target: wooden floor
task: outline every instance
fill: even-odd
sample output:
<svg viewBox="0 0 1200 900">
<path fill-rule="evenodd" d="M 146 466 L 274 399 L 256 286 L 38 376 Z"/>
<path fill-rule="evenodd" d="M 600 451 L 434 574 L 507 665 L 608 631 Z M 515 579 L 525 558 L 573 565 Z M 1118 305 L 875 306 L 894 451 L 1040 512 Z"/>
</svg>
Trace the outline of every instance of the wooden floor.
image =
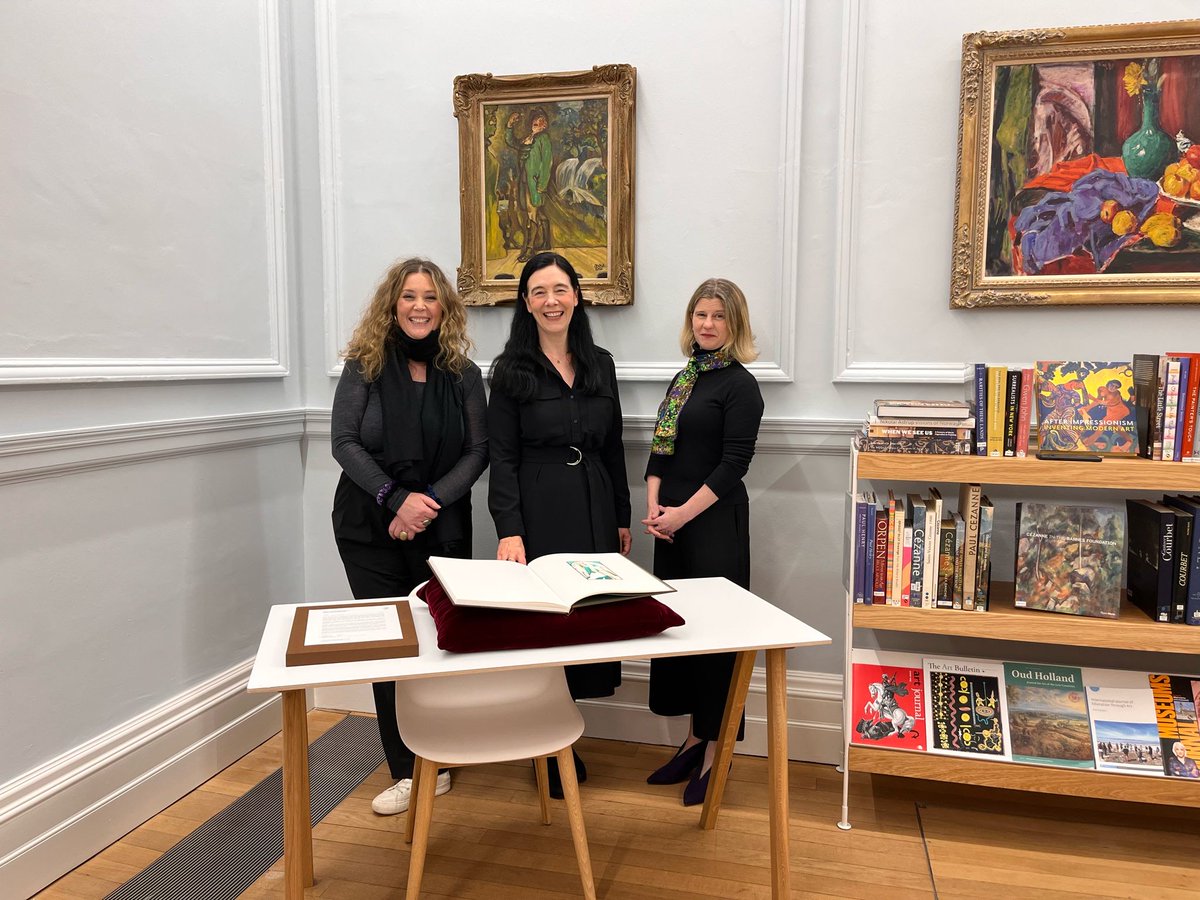
<svg viewBox="0 0 1200 900">
<path fill-rule="evenodd" d="M 838 831 L 841 779 L 832 767 L 795 763 L 790 767 L 792 883 L 794 897 L 883 898 L 1034 898 L 1038 900 L 1112 898 L 1195 900 L 1200 894 L 1200 836 L 1195 811 L 1048 797 L 864 775 L 851 779 L 851 832 Z M 582 796 L 598 894 L 604 898 L 769 898 L 765 759 L 737 757 L 716 831 L 698 829 L 698 808 L 682 808 L 679 787 L 647 787 L 644 776 L 669 756 L 669 748 L 584 738 L 579 745 L 590 771 Z M 579 896 L 577 874 L 565 813 L 557 803 L 552 826 L 540 825 L 530 765 L 511 764 L 456 770 L 454 790 L 436 800 L 423 897 L 527 900 Z M 371 798 L 390 783 L 383 767 L 368 778 L 314 830 L 316 883 L 307 896 L 341 900 L 402 898 L 409 854 L 402 838 L 403 817 L 377 817 L 370 810 Z M 183 836 L 282 764 L 278 735 L 39 894 L 38 898 L 100 898 L 140 871 Z M 282 897 L 282 863 L 277 863 L 244 896 L 252 898 Z M 321 710 L 310 713 L 310 739 L 332 726 L 344 714 Z"/>
</svg>

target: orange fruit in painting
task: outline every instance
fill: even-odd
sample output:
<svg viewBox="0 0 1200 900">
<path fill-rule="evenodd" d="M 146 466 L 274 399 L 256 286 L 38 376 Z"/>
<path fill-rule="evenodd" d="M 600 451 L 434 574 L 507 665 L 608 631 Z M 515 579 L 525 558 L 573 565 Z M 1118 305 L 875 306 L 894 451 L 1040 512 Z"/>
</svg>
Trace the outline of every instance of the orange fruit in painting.
<svg viewBox="0 0 1200 900">
<path fill-rule="evenodd" d="M 1118 235 L 1125 235 L 1133 231 L 1137 225 L 1136 217 L 1132 213 L 1127 210 L 1121 210 L 1114 215 L 1111 224 L 1113 232 Z"/>
<path fill-rule="evenodd" d="M 1179 170 L 1180 162 L 1176 162 L 1168 165 L 1164 171 L 1164 177 L 1177 175 Z"/>
<path fill-rule="evenodd" d="M 1099 216 L 1101 220 L 1106 223 L 1111 223 L 1116 214 L 1121 211 L 1119 204 L 1114 200 L 1110 199 L 1105 201 L 1101 204 Z"/>
<path fill-rule="evenodd" d="M 1193 200 L 1200 201 L 1200 178 L 1195 181 L 1193 181 L 1189 190 L 1189 197 Z"/>
<path fill-rule="evenodd" d="M 1195 180 L 1200 171 L 1196 167 L 1185 161 L 1179 163 L 1176 174 L 1185 181 L 1190 182 Z"/>
<path fill-rule="evenodd" d="M 1174 196 L 1185 196 L 1187 192 L 1190 182 L 1186 182 L 1179 174 L 1172 174 L 1170 175 L 1165 175 L 1162 182 L 1162 187 L 1167 194 Z"/>
</svg>

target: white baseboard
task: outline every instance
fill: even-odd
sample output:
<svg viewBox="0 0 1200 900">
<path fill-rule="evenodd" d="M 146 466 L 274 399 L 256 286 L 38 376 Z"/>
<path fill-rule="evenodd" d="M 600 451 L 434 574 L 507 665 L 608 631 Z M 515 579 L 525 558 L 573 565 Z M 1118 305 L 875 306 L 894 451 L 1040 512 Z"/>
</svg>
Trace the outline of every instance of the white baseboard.
<svg viewBox="0 0 1200 900">
<path fill-rule="evenodd" d="M 819 673 L 790 672 L 787 683 L 788 754 L 791 760 L 840 764 L 842 757 L 842 676 Z M 648 661 L 623 662 L 623 684 L 613 697 L 579 701 L 586 725 L 585 734 L 592 737 L 664 745 L 678 745 L 685 738 L 687 723 L 683 718 L 667 719 L 651 713 L 647 707 L 649 672 Z M 767 747 L 765 669 L 756 667 L 752 677 L 747 699 L 745 740 L 738 745 L 737 753 L 765 756 Z M 375 713 L 370 686 L 365 684 L 316 689 L 314 707 Z"/>
<path fill-rule="evenodd" d="M 244 662 L 18 777 L 0 787 L 0 894 L 6 897 L 28 897 L 136 827 L 279 731 L 281 721 L 278 696 L 268 698 L 244 693 L 252 661 Z"/>
</svg>

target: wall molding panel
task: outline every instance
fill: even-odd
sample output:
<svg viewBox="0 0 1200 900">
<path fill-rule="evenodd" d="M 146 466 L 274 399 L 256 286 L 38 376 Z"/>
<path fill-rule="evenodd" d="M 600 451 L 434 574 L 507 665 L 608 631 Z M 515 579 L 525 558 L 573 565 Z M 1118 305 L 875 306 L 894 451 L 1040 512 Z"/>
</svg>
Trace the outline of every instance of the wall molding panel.
<svg viewBox="0 0 1200 900">
<path fill-rule="evenodd" d="M 781 268 L 779 309 L 769 331 L 778 337 L 777 359 L 752 363 L 747 367 L 760 382 L 793 382 L 796 338 L 795 303 L 800 293 L 799 236 L 801 213 L 801 110 L 803 89 L 806 0 L 784 0 L 782 91 L 782 134 L 779 161 L 779 187 L 782 203 L 777 254 Z M 316 0 L 316 28 L 318 105 L 326 369 L 331 378 L 341 375 L 340 347 L 347 324 L 341 285 L 343 252 L 341 163 L 343 158 L 339 128 L 337 0 Z M 680 368 L 676 361 L 617 361 L 618 380 L 633 382 L 668 382 Z M 493 360 L 479 358 L 476 362 L 486 373 Z"/>
<path fill-rule="evenodd" d="M 0 881 L 10 896 L 28 896 L 137 826 L 279 730 L 280 714 L 277 696 L 251 696 L 244 691 L 253 662 L 248 660 L 0 786 L 0 848 L 7 848 L 0 860 Z"/>
<path fill-rule="evenodd" d="M 279 0 L 258 0 L 260 93 L 262 110 L 263 169 L 266 235 L 267 281 L 265 296 L 269 338 L 268 355 L 258 358 L 192 358 L 20 357 L 0 358 L 0 384 L 20 384 L 270 378 L 283 377 L 289 373 L 287 246 L 287 234 L 284 181 L 283 110 L 280 55 Z"/>
<path fill-rule="evenodd" d="M 0 438 L 0 485 L 188 455 L 299 441 L 304 433 L 305 414 L 302 410 L 273 411 L 95 427 L 28 434 Z"/>
</svg>

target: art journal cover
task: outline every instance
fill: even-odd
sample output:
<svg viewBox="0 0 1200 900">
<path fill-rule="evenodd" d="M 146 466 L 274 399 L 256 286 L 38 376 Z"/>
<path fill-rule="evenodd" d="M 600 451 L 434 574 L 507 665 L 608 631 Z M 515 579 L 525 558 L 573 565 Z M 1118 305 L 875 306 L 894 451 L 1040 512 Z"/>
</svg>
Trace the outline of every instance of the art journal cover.
<svg viewBox="0 0 1200 900">
<path fill-rule="evenodd" d="M 851 707 L 853 728 L 850 741 L 855 744 L 921 751 L 926 750 L 924 691 L 921 658 L 916 654 L 858 649 L 853 649 L 853 659 Z"/>
<path fill-rule="evenodd" d="M 1165 775 L 1153 697 L 1147 673 L 1104 669 L 1084 669 L 1083 674 L 1092 729 L 1095 766 L 1101 771 L 1158 776 Z"/>
<path fill-rule="evenodd" d="M 925 658 L 924 663 L 925 690 L 929 751 L 977 758 L 982 757 L 1011 758 L 1007 733 L 1003 688 L 1003 666 L 999 662 L 962 659 L 941 659 Z"/>
<path fill-rule="evenodd" d="M 1138 431 L 1134 400 L 1132 363 L 1126 362 L 1077 361 L 1039 361 L 1036 365 L 1036 402 L 1038 425 L 1038 449 L 1044 451 L 1136 455 L 1138 451 Z"/>
<path fill-rule="evenodd" d="M 1010 744 L 1013 759 L 1017 761 L 1081 768 L 1094 768 L 1094 755 L 1082 671 L 1078 668 L 1006 662 L 1004 668 Z"/>
<path fill-rule="evenodd" d="M 1125 514 L 1120 508 L 1032 503 L 1022 503 L 1017 505 L 1018 527 L 1014 583 L 1016 607 L 1096 617 L 1117 618 L 1123 594 L 1125 539 Z"/>
<path fill-rule="evenodd" d="M 1171 777 L 1200 779 L 1200 726 L 1197 721 L 1197 687 L 1200 683 L 1200 678 L 1151 673 L 1148 678 L 1153 698 L 1163 759 L 1164 773 Z"/>
</svg>

